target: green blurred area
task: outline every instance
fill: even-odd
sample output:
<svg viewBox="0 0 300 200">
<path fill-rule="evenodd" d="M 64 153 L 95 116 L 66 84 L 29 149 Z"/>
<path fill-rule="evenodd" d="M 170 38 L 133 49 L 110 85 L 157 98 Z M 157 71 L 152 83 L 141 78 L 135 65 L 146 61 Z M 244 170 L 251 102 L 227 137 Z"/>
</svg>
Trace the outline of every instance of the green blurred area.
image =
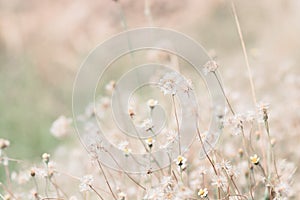
<svg viewBox="0 0 300 200">
<path fill-rule="evenodd" d="M 49 129 L 50 129 L 52 123 L 61 113 L 70 114 L 71 100 L 71 90 L 64 85 L 56 88 L 41 79 L 37 73 L 36 66 L 28 59 L 20 57 L 12 59 L 2 55 L 0 60 L 1 64 L 0 73 L 0 106 L 1 110 L 0 125 L 0 137 L 10 140 L 11 146 L 7 151 L 11 157 L 19 159 L 29 159 L 38 158 L 44 152 L 50 151 L 58 142 L 50 133 Z"/>
</svg>

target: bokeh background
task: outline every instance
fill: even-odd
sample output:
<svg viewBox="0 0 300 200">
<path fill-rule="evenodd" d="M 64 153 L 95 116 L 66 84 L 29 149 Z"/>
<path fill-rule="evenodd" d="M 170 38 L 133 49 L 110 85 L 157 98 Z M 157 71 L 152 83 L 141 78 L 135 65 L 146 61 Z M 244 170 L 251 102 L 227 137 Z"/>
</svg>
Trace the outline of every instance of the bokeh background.
<svg viewBox="0 0 300 200">
<path fill-rule="evenodd" d="M 121 0 L 117 2 L 112 0 L 63 0 L 59 1 L 47 0 L 0 0 L 0 137 L 9 139 L 13 147 L 8 150 L 11 156 L 24 159 L 38 159 L 43 152 L 50 152 L 63 142 L 51 136 L 49 129 L 53 121 L 61 114 L 68 116 L 72 115 L 71 105 L 72 89 L 73 82 L 80 65 L 91 49 L 111 36 L 127 29 L 146 26 L 155 26 L 175 29 L 192 37 L 204 46 L 208 51 L 221 65 L 220 70 L 225 88 L 237 110 L 243 112 L 253 109 L 253 106 L 247 72 L 231 8 L 230 1 L 224 0 L 145 0 Z M 271 129 L 278 139 L 278 151 L 285 151 L 288 159 L 298 163 L 300 157 L 298 141 L 300 118 L 300 94 L 299 66 L 300 60 L 300 0 L 236 0 L 235 2 L 248 52 L 258 99 L 269 102 L 271 106 Z M 75 134 L 63 143 L 67 144 L 77 140 Z"/>
</svg>

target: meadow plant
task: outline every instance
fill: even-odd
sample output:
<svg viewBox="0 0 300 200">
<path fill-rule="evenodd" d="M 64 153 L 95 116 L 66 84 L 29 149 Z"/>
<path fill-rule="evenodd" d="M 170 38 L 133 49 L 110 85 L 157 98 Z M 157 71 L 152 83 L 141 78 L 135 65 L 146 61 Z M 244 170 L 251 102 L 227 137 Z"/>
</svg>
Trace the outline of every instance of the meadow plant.
<svg viewBox="0 0 300 200">
<path fill-rule="evenodd" d="M 119 126 L 112 126 L 116 121 L 116 117 L 112 116 L 114 112 L 114 96 L 122 87 L 117 80 L 107 80 L 103 90 L 95 97 L 95 101 L 87 105 L 82 113 L 73 120 L 64 116 L 59 116 L 53 123 L 49 132 L 55 137 L 63 141 L 74 134 L 74 121 L 80 121 L 82 132 L 78 141 L 75 145 L 58 147 L 52 154 L 41 152 L 40 161 L 33 164 L 29 161 L 13 158 L 6 151 L 18 143 L 0 138 L 0 165 L 4 169 L 6 179 L 0 181 L 0 198 L 4 200 L 27 199 L 39 200 L 54 199 L 65 199 L 74 200 L 78 199 L 127 200 L 137 199 L 150 200 L 189 200 L 206 199 L 255 200 L 259 199 L 272 200 L 297 199 L 297 191 L 292 183 L 296 169 L 296 165 L 288 160 L 284 152 L 279 153 L 277 144 L 281 138 L 277 138 L 272 129 L 271 118 L 281 116 L 271 116 L 277 106 L 257 101 L 253 80 L 245 46 L 234 5 L 232 6 L 243 50 L 252 91 L 254 107 L 245 112 L 235 111 L 234 105 L 221 82 L 218 70 L 223 67 L 212 59 L 202 65 L 203 74 L 216 79 L 226 103 L 226 108 L 217 108 L 212 105 L 209 109 L 218 120 L 217 129 L 223 132 L 217 144 L 210 142 L 219 136 L 209 131 L 209 124 L 203 124 L 203 118 L 209 118 L 210 114 L 200 112 L 201 108 L 180 101 L 180 94 L 189 99 L 196 94 L 197 103 L 201 102 L 202 96 L 197 93 L 198 87 L 198 80 L 193 80 L 180 70 L 180 64 L 177 59 L 172 59 L 173 54 L 166 58 L 165 52 L 157 52 L 146 55 L 159 62 L 163 62 L 176 72 L 171 72 L 160 69 L 149 75 L 155 87 L 160 93 L 150 93 L 151 98 L 145 98 L 145 94 L 139 95 L 133 95 L 127 105 L 120 104 L 121 110 L 129 118 L 116 122 L 130 127 L 135 131 L 135 137 L 123 133 Z M 185 123 L 193 129 L 194 139 L 188 148 L 184 141 L 186 132 L 180 128 Z M 151 10 L 146 6 L 145 11 L 148 21 L 152 24 Z M 196 117 L 194 122 L 192 116 L 188 123 L 182 114 L 189 114 Z M 110 144 L 98 137 L 104 132 Z M 18 165 L 17 171 L 11 171 L 10 164 Z M 162 159 L 168 159 L 169 165 L 162 166 Z M 167 157 L 160 157 L 159 151 L 166 152 Z M 161 109 L 167 120 L 162 122 L 161 117 Z M 103 160 L 107 160 L 112 165 L 108 165 Z M 122 18 L 125 27 L 127 22 Z"/>
</svg>

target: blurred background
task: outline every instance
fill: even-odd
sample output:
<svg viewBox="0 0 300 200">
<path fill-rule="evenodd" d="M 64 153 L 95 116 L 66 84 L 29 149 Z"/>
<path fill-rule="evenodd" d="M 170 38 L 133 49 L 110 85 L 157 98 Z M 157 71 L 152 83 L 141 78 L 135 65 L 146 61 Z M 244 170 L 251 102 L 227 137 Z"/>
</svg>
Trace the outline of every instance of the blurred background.
<svg viewBox="0 0 300 200">
<path fill-rule="evenodd" d="M 72 116 L 71 103 L 73 82 L 81 63 L 91 50 L 97 45 L 115 34 L 128 29 L 146 26 L 155 26 L 174 29 L 190 36 L 197 40 L 221 65 L 220 70 L 225 87 L 236 109 L 242 113 L 253 108 L 251 94 L 247 72 L 229 0 L 188 0 L 184 1 L 176 0 L 122 0 L 118 1 L 108 0 L 93 1 L 89 0 L 63 0 L 59 1 L 47 0 L 0 0 L 0 137 L 9 139 L 13 147 L 8 150 L 12 157 L 27 159 L 36 159 L 44 152 L 50 152 L 62 142 L 53 137 L 49 130 L 53 121 L 60 115 Z M 299 160 L 299 152 L 295 152 L 300 117 L 299 110 L 300 94 L 299 66 L 300 58 L 300 12 L 300 0 L 237 0 L 235 3 L 243 32 L 248 52 L 258 99 L 271 103 L 271 127 L 279 138 L 289 157 L 295 161 Z M 77 139 L 75 134 L 67 140 L 68 144 Z"/>
</svg>

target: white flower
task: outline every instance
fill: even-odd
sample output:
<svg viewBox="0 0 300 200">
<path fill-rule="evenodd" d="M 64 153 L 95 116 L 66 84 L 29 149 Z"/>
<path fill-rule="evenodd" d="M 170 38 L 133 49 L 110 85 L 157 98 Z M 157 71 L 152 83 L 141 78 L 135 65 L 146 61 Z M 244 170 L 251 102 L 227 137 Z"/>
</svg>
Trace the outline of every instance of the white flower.
<svg viewBox="0 0 300 200">
<path fill-rule="evenodd" d="M 127 193 L 121 192 L 119 193 L 118 194 L 118 200 L 125 200 L 127 195 L 125 194 Z"/>
<path fill-rule="evenodd" d="M 43 163 L 44 161 L 47 165 L 49 162 L 50 158 L 50 154 L 46 153 L 43 153 L 42 156 Z"/>
<path fill-rule="evenodd" d="M 118 146 L 118 147 L 122 152 L 123 150 L 123 152 L 125 156 L 129 156 L 131 154 L 132 150 L 132 149 L 129 148 L 129 144 L 128 141 L 122 141 L 124 142 L 120 142 Z"/>
<path fill-rule="evenodd" d="M 10 143 L 10 141 L 2 138 L 0 138 L 0 149 L 4 149 L 8 147 L 9 147 Z"/>
<path fill-rule="evenodd" d="M 199 189 L 198 194 L 197 192 L 198 196 L 201 196 L 199 197 L 203 198 L 207 197 L 208 193 L 208 192 L 207 188 L 201 189 L 203 188 Z"/>
<path fill-rule="evenodd" d="M 141 125 L 142 129 L 143 127 L 145 131 L 149 131 L 153 129 L 154 126 L 151 119 L 147 119 L 143 121 Z"/>
<path fill-rule="evenodd" d="M 269 104 L 264 102 L 260 102 L 260 104 L 259 102 L 257 106 L 258 112 L 258 120 L 259 122 L 263 122 L 268 120 L 268 116 Z"/>
<path fill-rule="evenodd" d="M 252 155 L 254 156 L 250 156 L 250 160 L 252 164 L 257 165 L 259 164 L 260 158 L 260 156 L 259 158 L 257 154 Z"/>
<path fill-rule="evenodd" d="M 184 171 L 186 169 L 187 165 L 187 159 L 184 157 L 180 155 L 179 155 L 176 160 L 176 164 L 178 168 L 179 171 Z"/>
<path fill-rule="evenodd" d="M 91 175 L 87 175 L 81 178 L 79 188 L 80 192 L 84 192 L 89 191 L 91 190 L 90 186 L 91 186 L 94 180 L 93 176 Z"/>
<path fill-rule="evenodd" d="M 177 90 L 176 88 L 177 86 L 177 82 L 179 77 L 177 73 L 173 72 L 174 73 L 168 73 L 165 75 L 163 77 L 159 82 L 159 86 L 161 90 L 164 94 L 164 95 L 168 94 L 175 95 Z"/>
<path fill-rule="evenodd" d="M 155 140 L 154 139 L 150 137 L 151 138 L 146 139 L 145 142 L 151 150 L 151 147 L 152 149 L 154 142 L 155 144 Z"/>
<path fill-rule="evenodd" d="M 232 135 L 240 135 L 242 132 L 243 123 L 245 120 L 245 119 L 244 115 L 240 114 L 237 114 L 232 117 L 227 118 L 224 123 L 225 126 L 229 126 L 232 132 Z"/>
<path fill-rule="evenodd" d="M 57 138 L 62 138 L 66 136 L 70 133 L 71 129 L 71 127 L 72 119 L 68 118 L 64 117 L 66 116 L 61 116 L 56 120 L 54 121 L 52 125 L 50 130 L 51 134 Z"/>
<path fill-rule="evenodd" d="M 205 64 L 204 63 L 203 70 L 205 75 L 206 75 L 210 72 L 215 72 L 217 70 L 218 66 L 219 65 L 215 62 L 217 61 L 211 60 L 209 61 Z"/>
<path fill-rule="evenodd" d="M 147 102 L 147 106 L 148 105 L 150 109 L 152 109 L 156 106 L 158 105 L 158 101 L 153 99 L 149 99 Z"/>
<path fill-rule="evenodd" d="M 229 162 L 231 161 L 225 160 L 223 159 L 221 162 L 216 164 L 216 168 L 222 170 L 220 169 L 225 169 L 227 171 L 231 169 L 232 167 L 231 163 Z"/>
<path fill-rule="evenodd" d="M 164 94 L 165 95 L 169 94 L 174 95 L 178 92 L 180 91 L 185 92 L 190 92 L 188 91 L 192 90 L 192 84 L 191 80 L 187 80 L 182 76 L 179 74 L 175 72 L 171 72 L 164 75 L 162 79 L 160 79 L 159 83 L 159 87 Z"/>
<path fill-rule="evenodd" d="M 111 93 L 112 91 L 113 93 L 114 88 L 115 90 L 116 85 L 115 81 L 111 80 L 105 87 L 106 91 Z"/>
</svg>

